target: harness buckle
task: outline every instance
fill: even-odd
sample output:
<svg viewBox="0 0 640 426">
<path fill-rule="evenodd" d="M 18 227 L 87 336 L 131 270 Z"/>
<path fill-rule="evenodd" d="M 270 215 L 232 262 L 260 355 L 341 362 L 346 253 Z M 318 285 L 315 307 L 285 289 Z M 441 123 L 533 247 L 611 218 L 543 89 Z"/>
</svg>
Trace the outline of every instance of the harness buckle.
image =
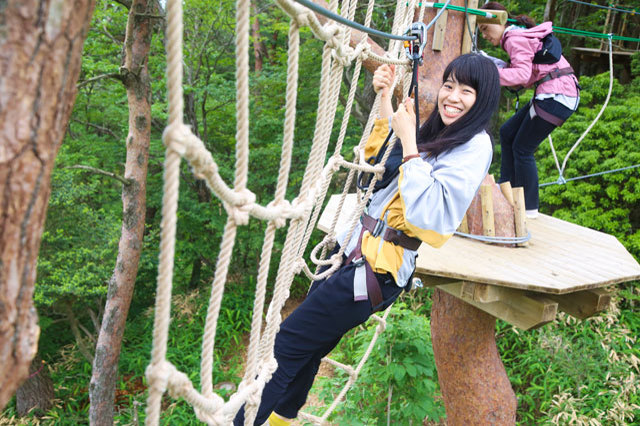
<svg viewBox="0 0 640 426">
<path fill-rule="evenodd" d="M 384 220 L 378 219 L 376 221 L 376 224 L 371 234 L 374 237 L 378 237 L 381 233 L 384 228 L 385 224 Z"/>
<path fill-rule="evenodd" d="M 358 267 L 363 264 L 364 264 L 365 260 L 366 260 L 365 255 L 360 255 L 362 256 L 357 259 L 353 259 L 352 262 L 352 264 L 357 267 Z"/>
<path fill-rule="evenodd" d="M 413 22 L 405 32 L 405 36 L 415 36 L 416 38 L 410 41 L 405 40 L 404 43 L 405 51 L 407 56 L 410 60 L 417 61 L 419 65 L 423 65 L 423 51 L 427 41 L 427 28 L 425 24 L 421 22 Z"/>
</svg>

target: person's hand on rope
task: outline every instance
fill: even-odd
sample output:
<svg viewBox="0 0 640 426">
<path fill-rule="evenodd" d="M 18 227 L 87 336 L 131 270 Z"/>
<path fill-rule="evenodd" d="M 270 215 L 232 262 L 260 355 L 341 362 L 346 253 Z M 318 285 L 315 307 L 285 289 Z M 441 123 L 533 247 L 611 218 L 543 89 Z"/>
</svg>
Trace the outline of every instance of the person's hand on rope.
<svg viewBox="0 0 640 426">
<path fill-rule="evenodd" d="M 397 136 L 401 141 L 403 150 L 403 155 L 404 157 L 418 153 L 416 142 L 416 117 L 414 104 L 414 100 L 411 98 L 407 98 L 404 102 L 399 105 L 397 110 L 393 115 L 391 124 L 394 131 Z"/>
<path fill-rule="evenodd" d="M 375 70 L 372 84 L 375 92 L 381 94 L 380 113 L 379 111 L 380 118 L 389 119 L 393 114 L 393 109 L 391 101 L 392 93 L 390 93 L 390 89 L 392 86 L 395 79 L 395 65 L 383 64 Z"/>
</svg>

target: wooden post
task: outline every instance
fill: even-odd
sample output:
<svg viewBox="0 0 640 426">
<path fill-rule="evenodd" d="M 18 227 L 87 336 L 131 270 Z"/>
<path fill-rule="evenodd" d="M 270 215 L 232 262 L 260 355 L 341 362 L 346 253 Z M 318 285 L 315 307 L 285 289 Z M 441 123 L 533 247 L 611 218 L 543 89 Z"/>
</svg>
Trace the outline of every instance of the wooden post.
<svg viewBox="0 0 640 426">
<path fill-rule="evenodd" d="M 432 46 L 432 50 L 437 51 L 441 51 L 443 47 L 446 34 L 447 20 L 448 16 L 448 12 L 449 11 L 445 10 L 436 22 L 434 32 Z"/>
<path fill-rule="evenodd" d="M 517 237 L 527 236 L 525 208 L 524 192 L 522 187 L 517 187 L 512 189 L 513 192 L 514 206 L 515 232 Z M 519 246 L 526 246 L 528 242 L 516 244 Z"/>
<path fill-rule="evenodd" d="M 492 237 L 495 236 L 495 226 L 493 209 L 493 205 L 492 186 L 488 185 L 482 185 L 480 188 L 480 195 L 482 210 L 483 235 Z"/>
<path fill-rule="evenodd" d="M 515 205 L 514 201 L 512 188 L 510 183 L 511 182 L 507 181 L 506 182 L 500 183 L 500 188 L 502 193 L 510 204 L 511 206 Z"/>
<path fill-rule="evenodd" d="M 459 227 L 458 226 L 458 231 L 465 233 L 469 233 L 468 223 L 467 216 L 467 215 L 466 212 L 461 223 Z"/>
<path fill-rule="evenodd" d="M 463 32 L 463 36 L 461 52 L 463 54 L 471 52 L 472 48 L 472 39 L 476 26 L 476 21 L 477 15 L 467 15 L 468 23 L 468 27 L 466 24 Z M 468 0 L 468 7 L 471 8 L 477 9 L 478 5 L 478 0 Z"/>
<path fill-rule="evenodd" d="M 506 11 L 496 10 L 485 10 L 483 11 L 488 12 L 496 16 L 493 18 L 489 18 L 481 16 L 477 16 L 476 23 L 479 24 L 485 23 L 492 24 L 496 24 L 505 25 L 507 21 L 508 17 L 508 13 Z"/>
</svg>

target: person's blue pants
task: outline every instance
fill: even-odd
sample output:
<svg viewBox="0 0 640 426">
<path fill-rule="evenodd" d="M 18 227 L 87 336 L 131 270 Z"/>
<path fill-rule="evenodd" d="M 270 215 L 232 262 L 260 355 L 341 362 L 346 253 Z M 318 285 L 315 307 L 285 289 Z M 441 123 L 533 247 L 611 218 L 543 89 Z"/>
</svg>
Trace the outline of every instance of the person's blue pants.
<svg viewBox="0 0 640 426">
<path fill-rule="evenodd" d="M 306 400 L 323 357 L 335 347 L 346 332 L 367 320 L 373 311 L 370 300 L 354 302 L 353 282 L 355 267 L 352 263 L 342 267 L 330 277 L 325 280 L 314 282 L 306 298 L 301 305 L 284 320 L 275 340 L 274 353 L 279 366 L 265 387 L 254 425 L 262 425 L 273 411 L 286 418 L 295 418 Z M 376 274 L 381 288 L 383 298 L 382 309 L 390 305 L 401 294 L 402 288 L 396 285 L 391 275 Z M 234 426 L 244 425 L 244 407 L 234 419 Z"/>
<path fill-rule="evenodd" d="M 531 118 L 530 114 L 531 104 L 529 103 L 514 114 L 500 129 L 501 157 L 500 183 L 509 181 L 512 187 L 523 187 L 526 210 L 538 209 L 539 205 L 538 182 L 538 174 L 534 154 L 540 143 L 557 127 L 537 116 Z M 551 99 L 535 102 L 544 110 L 563 119 L 568 118 L 574 111 Z"/>
</svg>

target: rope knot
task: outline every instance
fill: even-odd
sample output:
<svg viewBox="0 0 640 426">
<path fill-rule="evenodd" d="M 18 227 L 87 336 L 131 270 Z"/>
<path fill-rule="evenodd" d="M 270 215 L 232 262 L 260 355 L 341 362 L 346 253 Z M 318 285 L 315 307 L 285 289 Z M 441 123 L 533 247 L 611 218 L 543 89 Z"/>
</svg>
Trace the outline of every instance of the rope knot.
<svg viewBox="0 0 640 426">
<path fill-rule="evenodd" d="M 246 188 L 242 188 L 241 190 L 235 192 L 236 198 L 231 206 L 225 202 L 225 207 L 230 217 L 236 225 L 247 225 L 250 217 L 250 212 L 255 203 L 256 195 Z"/>
<path fill-rule="evenodd" d="M 169 379 L 172 374 L 172 366 L 166 361 L 162 361 L 156 364 L 149 364 L 144 372 L 150 387 L 162 393 L 164 393 L 167 389 Z"/>
<path fill-rule="evenodd" d="M 298 211 L 302 213 L 296 216 L 299 217 L 305 217 L 309 215 L 311 211 L 312 207 L 312 203 L 309 198 L 296 197 L 291 203 L 292 209 L 298 212 Z"/>
<path fill-rule="evenodd" d="M 191 134 L 190 127 L 182 123 L 175 123 L 167 126 L 164 131 L 162 137 L 165 147 L 174 151 L 183 157 L 186 152 L 188 144 L 188 139 Z"/>
<path fill-rule="evenodd" d="M 284 199 L 271 201 L 267 206 L 269 209 L 276 210 L 278 217 L 273 220 L 274 224 L 278 229 L 286 226 L 287 218 L 290 218 L 293 210 L 291 204 L 288 200 Z"/>
</svg>

